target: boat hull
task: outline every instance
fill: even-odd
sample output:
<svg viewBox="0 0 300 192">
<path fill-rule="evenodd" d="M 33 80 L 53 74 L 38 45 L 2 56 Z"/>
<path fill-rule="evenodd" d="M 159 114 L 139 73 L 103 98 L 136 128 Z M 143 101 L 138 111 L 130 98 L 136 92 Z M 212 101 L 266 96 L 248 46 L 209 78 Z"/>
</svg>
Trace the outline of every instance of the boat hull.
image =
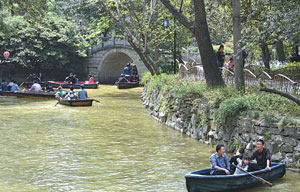
<svg viewBox="0 0 300 192">
<path fill-rule="evenodd" d="M 85 100 L 63 100 L 59 101 L 59 105 L 60 104 L 73 107 L 79 107 L 88 106 L 92 106 L 93 99 L 89 99 Z"/>
<path fill-rule="evenodd" d="M 117 88 L 120 89 L 127 89 L 132 88 L 139 87 L 139 82 L 116 82 Z"/>
<path fill-rule="evenodd" d="M 234 191 L 246 188 L 254 187 L 262 184 L 255 178 L 247 174 L 237 175 L 228 175 L 230 176 L 222 175 L 215 175 L 217 176 L 208 175 L 211 169 L 206 169 L 204 170 L 196 171 L 188 174 L 185 176 L 187 189 L 190 192 L 209 192 L 230 191 Z M 251 172 L 254 176 L 260 177 L 268 181 L 271 181 L 284 176 L 285 172 L 285 164 L 277 163 L 279 164 L 272 164 L 271 166 L 272 170 L 270 171 L 266 169 L 261 170 L 253 172 Z"/>
<path fill-rule="evenodd" d="M 76 84 L 70 84 L 66 83 L 63 81 L 48 81 L 49 85 L 50 85 L 55 88 L 59 87 L 60 85 L 63 88 L 70 88 L 71 86 L 75 89 L 80 89 L 80 87 L 83 83 L 85 89 L 97 89 L 98 87 L 98 83 L 92 84 L 85 84 L 85 82 L 79 82 Z"/>
<path fill-rule="evenodd" d="M 55 93 L 53 92 L 45 92 L 47 93 L 41 92 L 15 92 L 16 96 L 20 98 L 25 98 L 40 99 L 55 99 Z"/>
<path fill-rule="evenodd" d="M 3 96 L 16 96 L 16 93 L 15 92 L 5 91 L 0 91 L 0 95 Z"/>
</svg>

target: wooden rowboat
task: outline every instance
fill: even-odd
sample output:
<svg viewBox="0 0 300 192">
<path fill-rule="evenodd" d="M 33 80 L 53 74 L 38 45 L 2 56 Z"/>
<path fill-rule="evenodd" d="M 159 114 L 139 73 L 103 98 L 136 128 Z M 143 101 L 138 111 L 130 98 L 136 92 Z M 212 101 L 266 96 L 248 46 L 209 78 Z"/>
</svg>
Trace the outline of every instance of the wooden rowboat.
<svg viewBox="0 0 300 192">
<path fill-rule="evenodd" d="M 0 95 L 3 96 L 16 96 L 16 93 L 15 92 L 7 91 L 0 91 Z"/>
<path fill-rule="evenodd" d="M 186 181 L 187 190 L 190 192 L 208 192 L 231 191 L 237 191 L 241 189 L 253 187 L 260 185 L 262 185 L 257 179 L 247 174 L 235 175 L 209 175 L 211 169 L 205 169 L 201 170 L 192 172 L 185 175 Z M 271 181 L 275 179 L 283 177 L 285 174 L 285 164 L 279 163 L 271 163 L 271 171 L 264 169 L 256 171 L 250 173 L 258 177 L 260 177 L 268 181 Z"/>
<path fill-rule="evenodd" d="M 126 89 L 130 88 L 139 87 L 139 82 L 117 82 L 114 84 L 116 84 L 118 89 Z"/>
<path fill-rule="evenodd" d="M 48 81 L 48 84 L 55 88 L 59 87 L 60 85 L 63 88 L 70 88 L 72 85 L 74 89 L 80 89 L 80 87 L 83 83 L 85 89 L 97 89 L 98 87 L 98 82 L 97 82 L 93 84 L 86 83 L 82 81 L 77 82 L 79 83 L 74 84 L 70 84 L 63 81 Z"/>
<path fill-rule="evenodd" d="M 92 106 L 93 99 L 87 99 L 85 100 L 60 100 L 58 103 L 60 104 L 69 106 L 74 107 L 88 106 Z"/>
<path fill-rule="evenodd" d="M 16 96 L 22 98 L 26 98 L 41 99 L 55 99 L 55 92 L 15 92 Z"/>
</svg>

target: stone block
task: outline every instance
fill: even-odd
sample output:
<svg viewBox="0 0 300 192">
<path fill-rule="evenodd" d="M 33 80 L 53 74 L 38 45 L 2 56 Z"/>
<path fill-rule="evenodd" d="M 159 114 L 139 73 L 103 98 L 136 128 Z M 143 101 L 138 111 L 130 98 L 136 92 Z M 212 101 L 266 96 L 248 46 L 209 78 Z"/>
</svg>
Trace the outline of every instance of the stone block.
<svg viewBox="0 0 300 192">
<path fill-rule="evenodd" d="M 281 127 L 274 127 L 269 129 L 272 134 L 280 134 L 282 132 L 283 128 Z"/>
<path fill-rule="evenodd" d="M 271 160 L 275 162 L 279 162 L 284 159 L 284 157 L 281 152 L 279 152 L 274 154 L 273 154 L 271 158 Z"/>
<path fill-rule="evenodd" d="M 282 135 L 287 136 L 292 136 L 296 134 L 296 130 L 298 130 L 294 127 L 284 127 L 283 130 Z"/>
<path fill-rule="evenodd" d="M 268 130 L 268 128 L 266 127 L 258 126 L 254 126 L 255 133 L 256 133 L 260 135 L 265 135 L 265 134 Z"/>
<path fill-rule="evenodd" d="M 270 125 L 266 120 L 262 120 L 260 123 L 260 126 L 265 127 L 270 127 Z"/>
<path fill-rule="evenodd" d="M 290 145 L 284 145 L 280 147 L 280 150 L 287 153 L 292 153 L 293 151 L 293 147 Z"/>
</svg>

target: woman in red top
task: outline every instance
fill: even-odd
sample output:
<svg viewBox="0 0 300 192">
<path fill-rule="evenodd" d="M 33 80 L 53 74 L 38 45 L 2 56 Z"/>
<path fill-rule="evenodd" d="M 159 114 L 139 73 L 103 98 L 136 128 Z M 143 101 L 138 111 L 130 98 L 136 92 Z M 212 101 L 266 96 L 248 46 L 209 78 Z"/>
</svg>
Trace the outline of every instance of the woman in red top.
<svg viewBox="0 0 300 192">
<path fill-rule="evenodd" d="M 88 83 L 91 84 L 95 84 L 94 79 L 91 74 L 87 75 L 89 76 L 89 79 Z"/>
</svg>

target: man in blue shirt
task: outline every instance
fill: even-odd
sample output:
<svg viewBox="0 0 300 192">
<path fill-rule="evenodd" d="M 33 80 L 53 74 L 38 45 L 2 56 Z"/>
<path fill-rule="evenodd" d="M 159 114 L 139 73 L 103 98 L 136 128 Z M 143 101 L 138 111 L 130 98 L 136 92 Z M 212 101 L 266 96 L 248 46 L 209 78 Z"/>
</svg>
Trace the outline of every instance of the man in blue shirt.
<svg viewBox="0 0 300 192">
<path fill-rule="evenodd" d="M 218 144 L 216 148 L 216 153 L 212 154 L 210 157 L 211 169 L 212 167 L 210 174 L 213 175 L 230 175 L 230 164 L 229 164 L 227 155 L 225 153 L 225 146 L 222 144 Z"/>
<path fill-rule="evenodd" d="M 131 67 L 130 63 L 127 63 L 126 68 L 125 66 L 123 74 L 126 75 L 131 75 Z"/>
<path fill-rule="evenodd" d="M 79 92 L 78 90 L 78 99 L 82 100 L 86 100 L 88 98 L 87 91 L 84 90 L 84 85 L 81 85 L 80 88 L 81 88 Z"/>
</svg>

